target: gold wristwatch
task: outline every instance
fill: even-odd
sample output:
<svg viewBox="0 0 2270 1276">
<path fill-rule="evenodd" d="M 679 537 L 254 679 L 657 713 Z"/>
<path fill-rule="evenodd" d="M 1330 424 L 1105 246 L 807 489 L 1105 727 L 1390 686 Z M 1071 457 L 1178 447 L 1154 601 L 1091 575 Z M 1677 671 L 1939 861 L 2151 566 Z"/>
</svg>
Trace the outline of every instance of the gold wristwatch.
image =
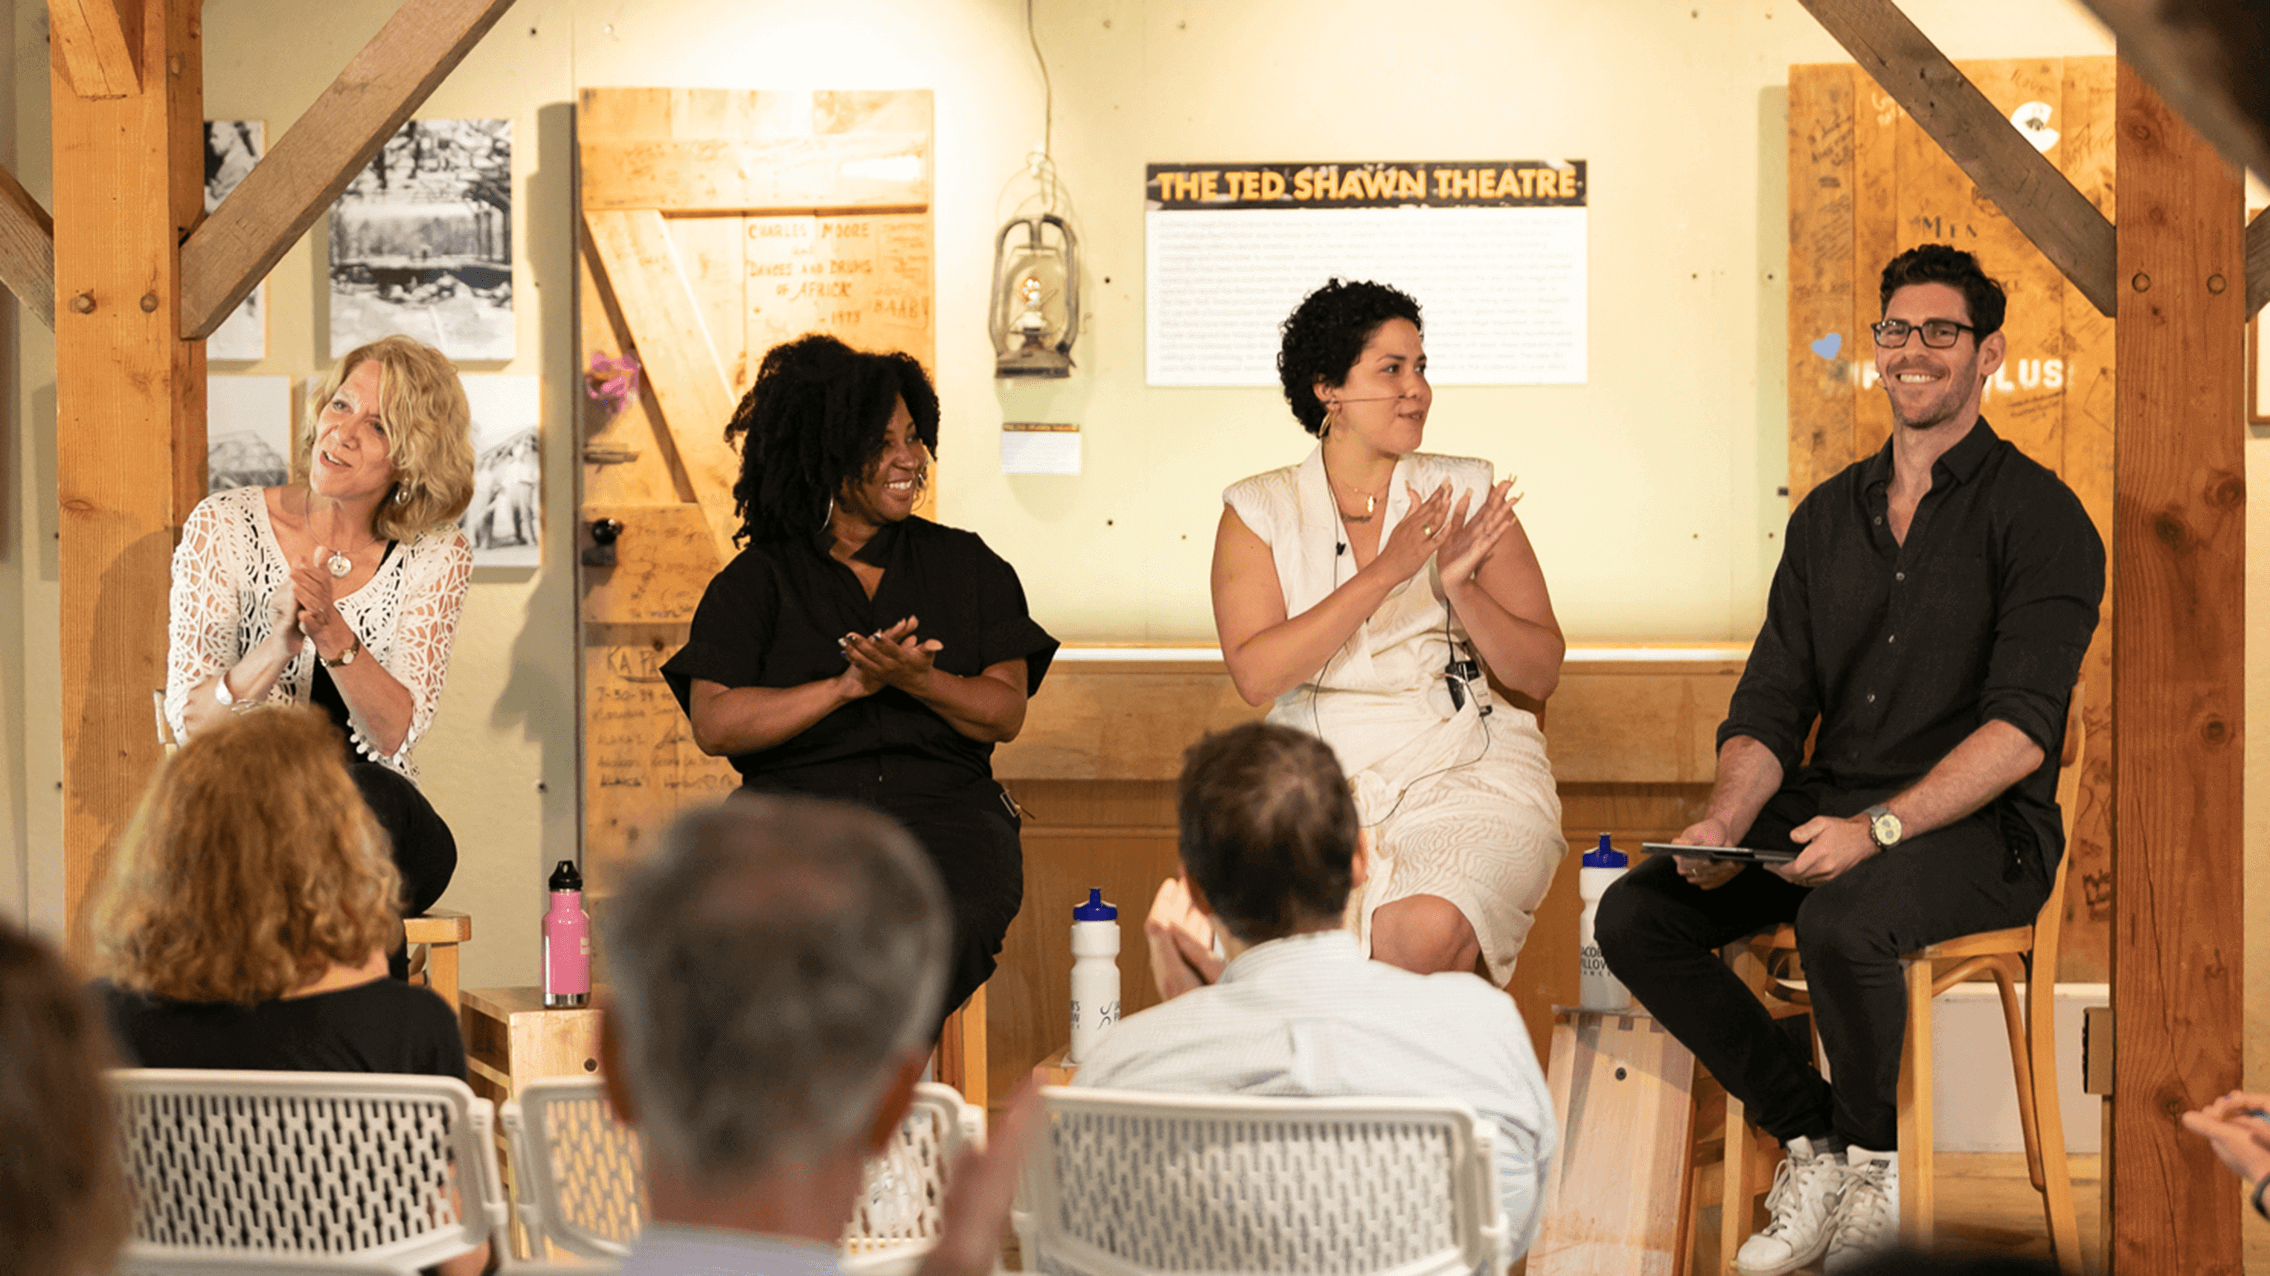
<svg viewBox="0 0 2270 1276">
<path fill-rule="evenodd" d="M 350 642 L 335 659 L 323 657 L 318 653 L 319 660 L 324 667 L 334 669 L 352 663 L 363 648 L 358 636 L 350 628 Z"/>
<path fill-rule="evenodd" d="M 1886 804 L 1880 803 L 1867 808 L 1863 813 L 1868 822 L 1868 829 L 1871 840 L 1881 850 L 1888 850 L 1898 844 L 1903 835 L 1903 826 L 1898 816 L 1891 812 Z"/>
</svg>

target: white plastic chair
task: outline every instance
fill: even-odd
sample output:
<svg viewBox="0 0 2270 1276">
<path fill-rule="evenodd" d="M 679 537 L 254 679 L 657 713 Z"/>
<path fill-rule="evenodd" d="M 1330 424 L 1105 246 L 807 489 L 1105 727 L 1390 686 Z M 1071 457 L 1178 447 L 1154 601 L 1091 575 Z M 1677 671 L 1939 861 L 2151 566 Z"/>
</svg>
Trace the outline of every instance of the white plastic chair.
<svg viewBox="0 0 2270 1276">
<path fill-rule="evenodd" d="M 589 1259 L 620 1262 L 647 1218 L 641 1154 L 636 1133 L 615 1119 L 599 1078 L 579 1077 L 532 1081 L 500 1112 L 516 1170 L 518 1206 L 533 1247 L 542 1240 Z M 936 1241 L 946 1172 L 965 1145 L 983 1145 L 983 1114 L 947 1085 L 921 1084 L 891 1146 L 870 1164 L 856 1213 L 841 1242 L 847 1269 L 875 1276 L 910 1265 Z"/>
<path fill-rule="evenodd" d="M 1464 1104 L 1429 1100 L 1195 1096 L 1049 1087 L 1041 1090 L 1049 1127 L 1028 1158 L 1016 1225 L 1026 1270 L 1101 1276 L 1147 1276 L 1152 1273 L 1392 1273 L 1396 1276 L 1503 1273 L 1511 1261 L 1511 1234 L 1497 1195 L 1491 1128 Z"/>
<path fill-rule="evenodd" d="M 502 1236 L 507 1217 L 497 1166 L 492 1106 L 454 1078 L 386 1074 L 130 1069 L 110 1072 L 126 1170 L 136 1204 L 132 1232 L 116 1269 L 119 1273 L 312 1272 L 414 1273 Z"/>
</svg>

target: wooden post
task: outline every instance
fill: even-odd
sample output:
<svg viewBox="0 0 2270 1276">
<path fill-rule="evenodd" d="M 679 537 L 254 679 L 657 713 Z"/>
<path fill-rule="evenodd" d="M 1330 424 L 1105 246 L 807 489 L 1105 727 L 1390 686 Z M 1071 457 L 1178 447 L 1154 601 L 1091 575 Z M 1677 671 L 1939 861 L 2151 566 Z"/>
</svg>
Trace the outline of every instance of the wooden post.
<svg viewBox="0 0 2270 1276">
<path fill-rule="evenodd" d="M 163 685 L 170 558 L 179 525 L 205 490 L 204 343 L 180 340 L 178 245 L 202 210 L 202 73 L 198 0 L 127 0 L 139 15 L 138 83 L 109 82 L 102 97 L 83 96 L 74 85 L 59 41 L 52 54 L 61 664 L 66 909 L 76 925 L 87 892 L 161 754 L 151 723 L 150 693 Z"/>
<path fill-rule="evenodd" d="M 2123 61 L 2117 83 L 2116 551 L 2115 714 L 2115 918 L 2112 960 L 2116 1037 L 2113 1123 L 2119 1154 L 2108 1158 L 2114 1271 L 2237 1275 L 2241 1270 L 2238 1188 L 2204 1141 L 2181 1131 L 2175 1117 L 2239 1086 L 2241 1064 L 2243 633 L 2245 506 L 2242 399 L 2243 193 L 2239 175 Z"/>
</svg>

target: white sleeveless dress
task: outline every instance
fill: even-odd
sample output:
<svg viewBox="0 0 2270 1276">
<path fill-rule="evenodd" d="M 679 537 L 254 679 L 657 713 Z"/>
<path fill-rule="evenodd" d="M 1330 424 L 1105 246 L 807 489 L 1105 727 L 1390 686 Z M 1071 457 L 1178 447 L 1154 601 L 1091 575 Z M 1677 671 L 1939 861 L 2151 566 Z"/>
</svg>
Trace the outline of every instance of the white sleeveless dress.
<svg viewBox="0 0 2270 1276">
<path fill-rule="evenodd" d="M 1416 895 L 1437 895 L 1456 905 L 1474 928 L 1493 982 L 1505 986 L 1565 848 L 1558 797 L 1535 715 L 1505 703 L 1484 715 L 1490 692 L 1477 680 L 1462 708 L 1453 705 L 1443 673 L 1456 646 L 1460 659 L 1472 651 L 1464 626 L 1445 602 L 1437 565 L 1433 561 L 1396 589 L 1315 676 L 1277 698 L 1268 720 L 1315 734 L 1332 746 L 1351 782 L 1361 822 L 1374 836 L 1375 861 L 1370 881 L 1350 902 L 1350 924 L 1368 954 L 1372 915 L 1384 903 Z M 1290 618 L 1316 605 L 1357 570 L 1326 481 L 1320 447 L 1301 464 L 1252 476 L 1225 489 L 1224 500 L 1270 548 Z M 1486 460 L 1413 453 L 1397 463 L 1379 530 L 1382 544 L 1411 506 L 1408 487 L 1429 494 L 1446 480 L 1476 503 L 1491 496 L 1492 468 Z"/>
</svg>

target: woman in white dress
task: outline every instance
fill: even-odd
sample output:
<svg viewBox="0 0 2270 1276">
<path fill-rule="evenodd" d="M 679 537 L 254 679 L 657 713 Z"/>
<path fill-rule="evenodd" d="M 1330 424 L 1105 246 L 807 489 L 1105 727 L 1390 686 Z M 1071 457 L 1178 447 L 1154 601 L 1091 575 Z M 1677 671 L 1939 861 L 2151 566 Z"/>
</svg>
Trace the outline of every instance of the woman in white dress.
<svg viewBox="0 0 2270 1276">
<path fill-rule="evenodd" d="M 1312 732 L 1331 744 L 1348 774 L 1376 857 L 1368 884 L 1350 904 L 1350 924 L 1373 957 L 1417 972 L 1474 971 L 1503 987 L 1565 848 L 1557 797 L 1534 714 L 1491 698 L 1490 682 L 1542 701 L 1556 687 L 1565 647 L 1537 559 L 1515 514 L 1510 481 L 1493 483 L 1490 462 L 1419 452 L 1431 401 L 1417 302 L 1385 284 L 1333 281 L 1309 295 L 1285 322 L 1278 369 L 1292 414 L 1320 442 L 1303 463 L 1253 476 L 1227 488 L 1212 567 L 1212 598 L 1223 655 L 1240 694 L 1253 705 L 1274 701 L 1269 720 Z"/>
<path fill-rule="evenodd" d="M 407 337 L 390 336 L 350 352 L 320 385 L 293 440 L 290 485 L 231 489 L 210 495 L 190 513 L 173 559 L 165 717 L 180 739 L 263 701 L 317 705 L 331 716 L 346 737 L 350 770 L 391 840 L 405 886 L 404 912 L 422 914 L 444 891 L 457 863 L 454 837 L 418 791 L 412 749 L 431 721 L 442 689 L 471 567 L 470 547 L 456 524 L 474 489 L 469 407 L 456 369 L 440 352 Z"/>
</svg>

